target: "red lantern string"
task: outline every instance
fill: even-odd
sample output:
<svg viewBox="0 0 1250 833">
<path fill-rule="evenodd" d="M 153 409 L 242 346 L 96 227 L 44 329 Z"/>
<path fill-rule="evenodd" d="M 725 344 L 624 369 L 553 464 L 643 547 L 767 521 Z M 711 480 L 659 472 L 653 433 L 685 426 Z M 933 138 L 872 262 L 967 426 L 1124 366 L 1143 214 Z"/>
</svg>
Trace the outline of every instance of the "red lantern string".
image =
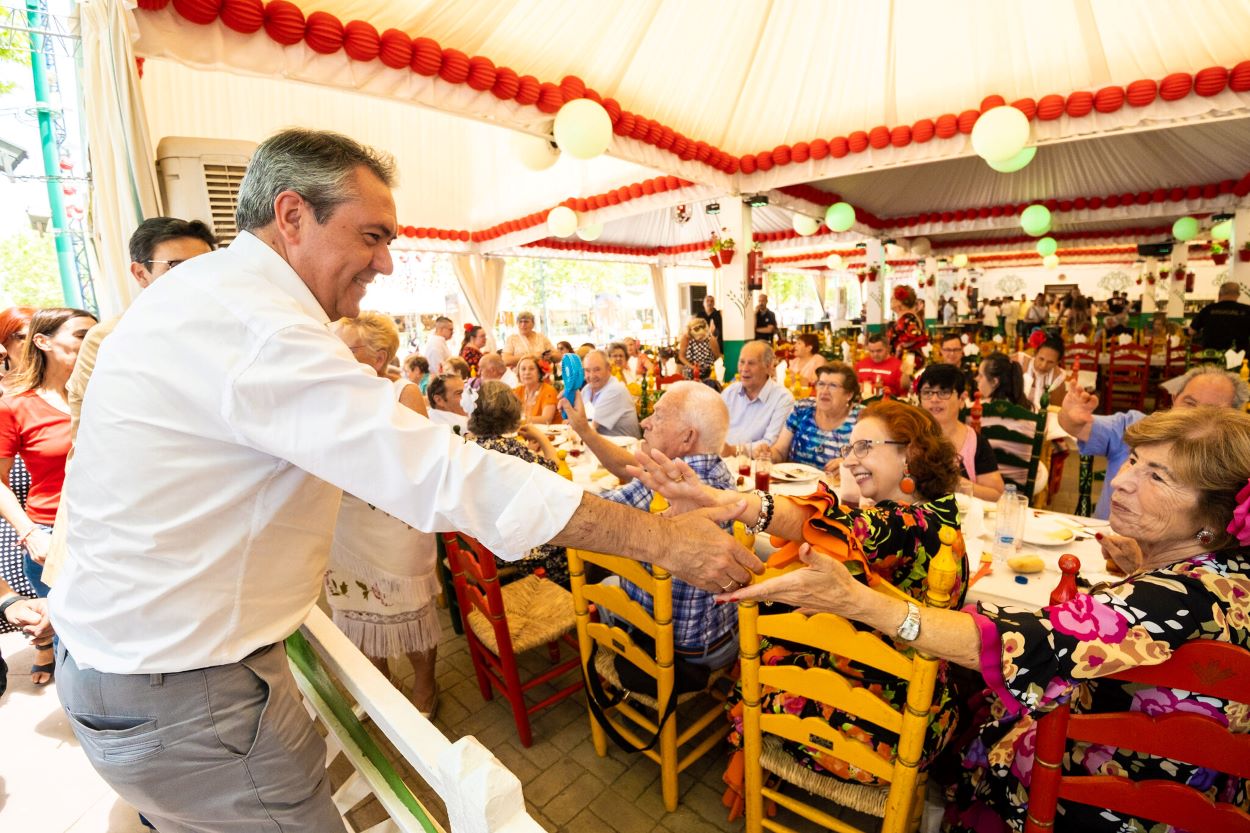
<svg viewBox="0 0 1250 833">
<path fill-rule="evenodd" d="M 340 49 L 343 44 L 343 26 L 340 20 L 330 13 L 319 11 L 309 15 L 305 30 L 305 41 L 311 49 L 322 54 L 332 54 Z"/>
<path fill-rule="evenodd" d="M 283 45 L 289 46 L 300 42 L 304 37 L 306 24 L 303 12 L 288 0 L 270 0 L 264 8 L 264 28 L 267 35 L 273 40 Z"/>
<path fill-rule="evenodd" d="M 265 23 L 265 12 L 262 0 L 225 0 L 220 13 L 221 22 L 234 31 L 244 34 L 251 34 L 260 30 Z"/>
<path fill-rule="evenodd" d="M 179 15 L 193 23 L 204 25 L 210 24 L 217 20 L 221 10 L 222 0 L 173 0 L 174 9 Z"/>
<path fill-rule="evenodd" d="M 381 45 L 380 38 L 376 29 L 370 23 L 354 20 L 347 23 L 344 28 L 343 47 L 345 51 L 351 59 L 362 62 L 372 61 L 379 56 Z"/>
</svg>

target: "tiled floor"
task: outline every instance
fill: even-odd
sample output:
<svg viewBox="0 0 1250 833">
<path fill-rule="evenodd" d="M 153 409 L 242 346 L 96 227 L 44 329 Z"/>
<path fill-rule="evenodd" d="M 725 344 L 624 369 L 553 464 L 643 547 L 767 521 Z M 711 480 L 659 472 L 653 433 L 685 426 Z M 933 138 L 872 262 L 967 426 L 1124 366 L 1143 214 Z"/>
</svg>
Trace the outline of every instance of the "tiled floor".
<svg viewBox="0 0 1250 833">
<path fill-rule="evenodd" d="M 665 813 L 660 795 L 657 766 L 610 746 L 608 757 L 598 758 L 590 742 L 586 707 L 580 696 L 568 699 L 533 718 L 535 744 L 526 750 L 518 741 L 509 707 L 501 697 L 484 704 L 478 689 L 463 638 L 455 636 L 445 620 L 445 640 L 439 651 L 438 671 L 443 697 L 436 723 L 452 740 L 472 733 L 521 779 L 532 816 L 548 830 L 575 833 L 693 833 L 742 830 L 741 821 L 729 823 L 720 801 L 725 754 L 711 753 L 691 767 L 680 781 L 681 803 L 676 813 Z M 0 830 L 28 833 L 142 833 L 136 814 L 100 780 L 81 753 L 57 700 L 55 686 L 33 687 L 26 672 L 34 655 L 19 634 L 0 634 L 0 648 L 9 664 L 9 690 L 0 705 Z M 1064 474 L 1064 489 L 1052 508 L 1070 512 L 1074 504 L 1077 461 L 1074 455 Z M 348 816 L 356 829 L 364 829 L 382 817 L 375 800 L 367 799 Z M 410 785 L 440 821 L 446 823 L 440 803 L 410 770 L 400 767 Z M 343 766 L 336 766 L 331 776 L 343 777 Z"/>
</svg>

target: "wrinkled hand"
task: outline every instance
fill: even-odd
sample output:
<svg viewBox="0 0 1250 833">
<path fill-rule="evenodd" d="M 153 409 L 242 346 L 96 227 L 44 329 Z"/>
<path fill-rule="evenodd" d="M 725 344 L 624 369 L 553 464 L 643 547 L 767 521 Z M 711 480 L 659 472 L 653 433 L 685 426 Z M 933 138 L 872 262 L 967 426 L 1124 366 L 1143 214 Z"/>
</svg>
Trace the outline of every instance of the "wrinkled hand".
<svg viewBox="0 0 1250 833">
<path fill-rule="evenodd" d="M 1105 534 L 1100 533 L 1095 537 L 1101 547 L 1105 559 L 1112 561 L 1127 575 L 1131 575 L 1141 569 L 1144 559 L 1143 553 L 1135 539 L 1109 533 Z"/>
<path fill-rule="evenodd" d="M 50 534 L 40 529 L 35 529 L 30 534 L 25 541 L 24 545 L 32 560 L 39 564 L 44 564 L 50 547 L 51 539 Z"/>
<path fill-rule="evenodd" d="M 738 518 L 745 509 L 745 500 L 734 504 L 703 509 L 672 517 L 672 543 L 660 565 L 684 581 L 710 592 L 728 592 L 748 583 L 752 575 L 763 573 L 764 566 L 754 553 L 744 547 L 718 525 Z"/>
<path fill-rule="evenodd" d="M 1066 388 L 1059 415 L 1060 425 L 1071 435 L 1078 436 L 1091 427 L 1094 421 L 1094 417 L 1099 401 L 1097 396 L 1084 390 L 1080 385 L 1075 372 L 1068 375 Z"/>
<path fill-rule="evenodd" d="M 46 642 L 47 638 L 52 636 L 54 632 L 49 618 L 46 599 L 25 599 L 9 606 L 5 612 L 5 618 L 13 625 L 19 628 L 29 637 L 38 643 Z"/>
<path fill-rule="evenodd" d="M 571 402 L 563 395 L 559 398 L 559 407 L 567 422 L 574 431 L 580 435 L 589 428 L 589 422 L 586 417 L 584 404 L 579 390 L 575 398 L 575 402 Z"/>
<path fill-rule="evenodd" d="M 841 562 L 815 551 L 805 543 L 800 549 L 799 557 L 807 568 L 794 570 L 777 577 L 716 596 L 719 601 L 739 601 L 750 600 L 782 602 L 799 608 L 804 612 L 828 612 L 851 617 L 860 609 L 856 601 L 862 592 L 873 592 L 855 579 Z"/>
<path fill-rule="evenodd" d="M 704 508 L 736 504 L 741 498 L 738 493 L 714 489 L 703 484 L 699 477 L 687 463 L 680 459 L 671 459 L 660 451 L 652 449 L 649 454 L 645 451 L 638 452 L 634 457 L 638 464 L 626 467 L 627 473 L 638 480 L 649 489 L 662 495 L 669 503 L 675 515 Z"/>
</svg>

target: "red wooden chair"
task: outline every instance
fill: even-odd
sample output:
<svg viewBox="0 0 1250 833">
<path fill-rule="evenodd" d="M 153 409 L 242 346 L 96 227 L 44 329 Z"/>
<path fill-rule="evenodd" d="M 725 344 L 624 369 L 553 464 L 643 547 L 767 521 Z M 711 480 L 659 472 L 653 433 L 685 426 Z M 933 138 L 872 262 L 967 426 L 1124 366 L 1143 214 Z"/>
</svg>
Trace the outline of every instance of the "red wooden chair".
<svg viewBox="0 0 1250 833">
<path fill-rule="evenodd" d="M 1190 347 L 1182 341 L 1175 346 L 1165 341 L 1164 348 L 1164 363 L 1160 378 L 1161 382 L 1165 382 L 1182 374 L 1187 370 L 1190 354 Z M 1161 385 L 1156 391 L 1156 409 L 1164 409 L 1170 407 L 1172 402 L 1172 397 Z"/>
<path fill-rule="evenodd" d="M 1200 791 L 1175 781 L 1158 779 L 1135 782 L 1124 776 L 1062 774 L 1062 762 L 1068 741 L 1084 741 L 1177 760 L 1250 779 L 1250 734 L 1235 734 L 1211 717 L 1192 712 L 1172 712 L 1155 718 L 1139 712 L 1072 715 L 1066 703 L 1039 720 L 1025 833 L 1049 833 L 1054 827 L 1058 799 L 1101 807 L 1116 813 L 1147 819 L 1195 833 L 1245 833 L 1250 830 L 1250 815 L 1235 805 L 1213 801 Z M 1250 689 L 1250 651 L 1229 643 L 1201 640 L 1186 643 L 1163 664 L 1135 668 L 1111 677 L 1117 680 L 1183 690 L 1242 703 Z"/>
<path fill-rule="evenodd" d="M 1066 368 L 1071 369 L 1079 361 L 1082 370 L 1098 371 L 1101 352 L 1096 343 L 1087 343 L 1083 344 L 1069 343 L 1065 345 L 1063 363 Z"/>
<path fill-rule="evenodd" d="M 1105 381 L 1103 399 L 1104 413 L 1108 414 L 1119 411 L 1134 409 L 1144 411 L 1150 371 L 1151 349 L 1147 346 L 1130 343 L 1125 345 L 1116 344 L 1111 346 L 1109 363 Z"/>
<path fill-rule="evenodd" d="M 573 634 L 575 622 L 572 594 L 558 585 L 533 574 L 501 587 L 493 553 L 470 537 L 461 533 L 442 534 L 453 578 L 463 627 L 483 699 L 491 700 L 496 687 L 509 700 L 523 747 L 533 744 L 529 716 L 583 689 L 581 676 L 532 706 L 526 705 L 525 694 L 534 687 L 554 681 L 580 667 L 578 644 Z M 553 667 L 522 683 L 516 655 L 546 644 Z M 572 657 L 561 661 L 560 640 L 572 647 Z"/>
</svg>

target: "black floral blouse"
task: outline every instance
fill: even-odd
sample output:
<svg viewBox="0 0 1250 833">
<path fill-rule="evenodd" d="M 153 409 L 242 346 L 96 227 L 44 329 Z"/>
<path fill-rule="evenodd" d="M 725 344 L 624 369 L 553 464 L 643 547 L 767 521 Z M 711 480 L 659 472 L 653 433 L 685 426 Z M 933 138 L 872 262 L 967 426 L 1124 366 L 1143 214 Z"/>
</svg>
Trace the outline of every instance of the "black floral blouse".
<svg viewBox="0 0 1250 833">
<path fill-rule="evenodd" d="M 867 509 L 851 508 L 830 495 L 833 499 L 824 516 L 845 524 L 860 541 L 872 571 L 914 598 L 923 601 L 929 564 L 940 548 L 939 531 L 944 525 L 959 529 L 955 499 L 948 495 L 929 502 L 907 505 L 885 500 Z M 905 681 L 881 671 L 819 651 L 782 642 L 762 641 L 763 664 L 833 668 L 854 684 L 868 688 L 898 710 L 905 705 L 907 690 Z M 781 691 L 766 690 L 761 701 L 763 711 L 821 717 L 848 737 L 869 744 L 885 759 L 892 762 L 898 739 L 897 735 L 821 703 Z M 946 663 L 941 663 L 925 746 L 924 764 L 937 755 L 955 732 L 957 715 L 948 683 Z M 852 782 L 876 784 L 877 778 L 817 748 L 786 742 L 783 746 L 802 765 Z M 736 690 L 729 701 L 733 726 L 729 741 L 739 749 L 742 743 L 741 692 Z M 956 554 L 961 560 L 957 585 L 951 594 L 957 604 L 966 590 L 968 570 L 961 537 L 957 539 Z M 895 642 L 896 649 L 909 650 L 907 643 Z"/>
<path fill-rule="evenodd" d="M 516 561 L 508 561 L 495 557 L 502 583 L 508 583 L 541 570 L 546 578 L 566 588 L 570 586 L 566 550 L 563 546 L 540 545 L 532 550 L 530 555 Z M 554 472 L 558 470 L 557 464 L 543 456 L 532 451 L 525 442 L 515 437 L 494 436 L 488 437 L 470 435 L 466 437 L 487 449 L 519 458 L 528 462 L 540 465 Z"/>
<path fill-rule="evenodd" d="M 989 719 L 964 755 L 964 777 L 950 789 L 946 831 L 986 830 L 987 821 L 1001 817 L 1009 830 L 1023 830 L 1034 757 L 1036 718 L 1068 700 L 1074 713 L 1137 711 L 1153 716 L 1179 711 L 1205 713 L 1239 732 L 1250 732 L 1250 707 L 1174 689 L 1099 679 L 1131 667 L 1162 663 L 1179 645 L 1199 638 L 1250 646 L 1250 551 L 1244 548 L 1203 555 L 1078 596 L 1063 604 L 1032 612 L 980 604 L 973 613 L 982 634 L 982 673 L 993 694 Z M 1127 775 L 1135 779 L 1168 779 L 1198 787 L 1212 798 L 1250 809 L 1245 782 L 1201 767 L 1095 744 L 1073 743 L 1064 759 L 1064 770 L 1084 774 Z M 1059 803 L 1056 830 L 1158 832 L 1169 829 L 1163 824 L 1120 816 L 1100 807 Z"/>
</svg>

